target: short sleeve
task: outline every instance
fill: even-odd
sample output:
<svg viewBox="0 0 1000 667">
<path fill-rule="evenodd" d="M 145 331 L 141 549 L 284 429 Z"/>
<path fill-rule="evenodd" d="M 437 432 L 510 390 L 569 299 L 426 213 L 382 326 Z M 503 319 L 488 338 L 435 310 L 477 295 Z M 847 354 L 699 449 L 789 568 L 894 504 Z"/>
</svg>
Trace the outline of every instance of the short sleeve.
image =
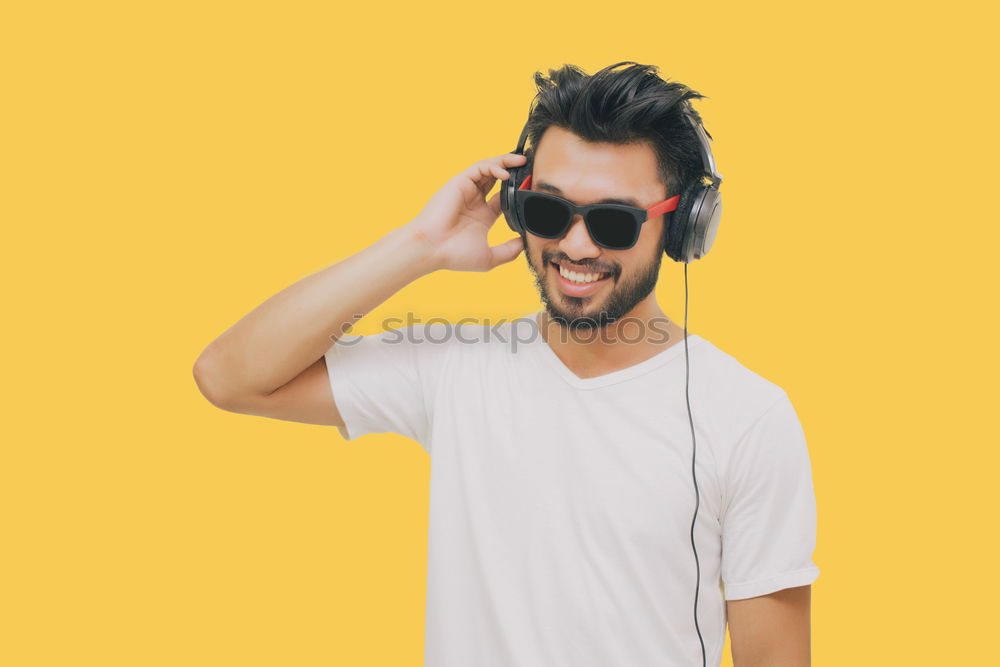
<svg viewBox="0 0 1000 667">
<path fill-rule="evenodd" d="M 433 409 L 433 398 L 447 341 L 434 335 L 428 325 L 406 327 L 365 336 L 342 335 L 324 354 L 332 395 L 344 422 L 340 432 L 348 441 L 372 433 L 397 433 L 416 440 L 429 452 L 429 438 Z"/>
<path fill-rule="evenodd" d="M 768 594 L 782 589 L 810 584 L 819 577 L 819 569 L 811 558 L 816 544 L 816 506 L 810 460 L 804 433 L 797 415 L 787 395 L 783 394 L 747 431 L 737 444 L 726 467 L 726 498 L 722 526 L 722 576 L 726 600 L 744 599 Z"/>
</svg>

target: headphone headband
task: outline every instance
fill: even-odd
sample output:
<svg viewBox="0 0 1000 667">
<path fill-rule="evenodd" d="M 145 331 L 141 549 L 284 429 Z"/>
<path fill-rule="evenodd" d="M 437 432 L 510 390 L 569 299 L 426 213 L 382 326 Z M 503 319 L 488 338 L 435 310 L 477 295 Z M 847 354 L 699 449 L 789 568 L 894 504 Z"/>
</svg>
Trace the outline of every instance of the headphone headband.
<svg viewBox="0 0 1000 667">
<path fill-rule="evenodd" d="M 704 128 L 701 123 L 697 121 L 691 113 L 685 108 L 682 114 L 687 118 L 699 139 L 700 151 L 704 173 L 712 182 L 712 186 L 717 190 L 723 179 L 723 176 L 717 172 L 715 162 L 710 147 L 709 141 L 711 137 Z"/>
</svg>

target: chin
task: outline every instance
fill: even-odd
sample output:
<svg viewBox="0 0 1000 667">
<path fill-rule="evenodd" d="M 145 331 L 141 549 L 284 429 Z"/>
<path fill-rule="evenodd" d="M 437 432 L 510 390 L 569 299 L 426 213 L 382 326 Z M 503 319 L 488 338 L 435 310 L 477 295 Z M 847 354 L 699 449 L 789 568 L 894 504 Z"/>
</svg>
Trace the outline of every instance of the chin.
<svg viewBox="0 0 1000 667">
<path fill-rule="evenodd" d="M 574 297 L 561 293 L 557 288 L 549 294 L 555 294 L 554 305 L 567 313 L 575 317 L 592 317 L 601 312 L 605 300 L 605 296 L 585 297 Z"/>
<path fill-rule="evenodd" d="M 547 312 L 556 322 L 574 329 L 588 329 L 608 325 L 607 315 L 604 309 L 606 296 L 586 297 L 582 298 L 569 296 L 559 292 L 558 288 L 541 296 Z"/>
</svg>

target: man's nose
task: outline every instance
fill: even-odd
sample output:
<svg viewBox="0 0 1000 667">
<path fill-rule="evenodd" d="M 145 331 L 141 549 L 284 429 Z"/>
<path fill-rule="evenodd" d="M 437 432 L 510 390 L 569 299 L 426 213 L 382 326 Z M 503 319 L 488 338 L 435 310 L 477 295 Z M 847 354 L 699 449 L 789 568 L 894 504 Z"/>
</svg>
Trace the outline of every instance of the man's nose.
<svg viewBox="0 0 1000 667">
<path fill-rule="evenodd" d="M 576 215 L 572 221 L 569 229 L 558 244 L 561 251 L 565 253 L 572 260 L 598 256 L 601 252 L 601 248 L 595 244 L 590 236 L 582 215 Z"/>
</svg>

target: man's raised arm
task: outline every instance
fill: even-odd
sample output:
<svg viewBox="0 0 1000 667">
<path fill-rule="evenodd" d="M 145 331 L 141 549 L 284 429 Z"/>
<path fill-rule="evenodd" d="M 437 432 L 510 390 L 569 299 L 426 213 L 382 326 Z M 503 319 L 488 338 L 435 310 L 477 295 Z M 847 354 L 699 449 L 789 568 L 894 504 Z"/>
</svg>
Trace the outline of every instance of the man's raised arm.
<svg viewBox="0 0 1000 667">
<path fill-rule="evenodd" d="M 486 234 L 500 215 L 499 192 L 487 202 L 485 197 L 496 181 L 510 176 L 504 167 L 523 165 L 524 155 L 506 154 L 476 163 L 447 182 L 412 221 L 392 231 L 364 250 L 297 282 L 266 300 L 211 342 L 196 360 L 192 373 L 201 392 L 212 404 L 226 410 L 313 423 L 342 425 L 342 419 L 330 399 L 323 356 L 335 339 L 346 333 L 360 315 L 369 312 L 412 281 L 435 270 L 486 271 L 515 258 L 523 247 L 520 237 L 489 248 Z"/>
</svg>

